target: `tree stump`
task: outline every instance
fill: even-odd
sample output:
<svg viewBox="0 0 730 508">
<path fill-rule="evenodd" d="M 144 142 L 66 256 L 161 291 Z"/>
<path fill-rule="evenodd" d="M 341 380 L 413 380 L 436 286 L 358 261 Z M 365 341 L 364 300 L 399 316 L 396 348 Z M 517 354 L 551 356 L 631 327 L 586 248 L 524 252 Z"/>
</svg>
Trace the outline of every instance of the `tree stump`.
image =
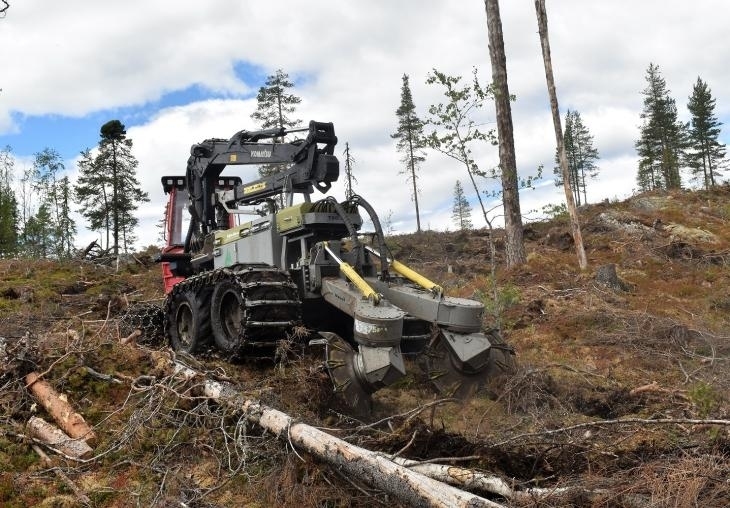
<svg viewBox="0 0 730 508">
<path fill-rule="evenodd" d="M 627 292 L 632 289 L 631 285 L 622 280 L 618 277 L 615 264 L 608 264 L 600 266 L 596 269 L 595 280 L 600 284 L 613 290 Z"/>
</svg>

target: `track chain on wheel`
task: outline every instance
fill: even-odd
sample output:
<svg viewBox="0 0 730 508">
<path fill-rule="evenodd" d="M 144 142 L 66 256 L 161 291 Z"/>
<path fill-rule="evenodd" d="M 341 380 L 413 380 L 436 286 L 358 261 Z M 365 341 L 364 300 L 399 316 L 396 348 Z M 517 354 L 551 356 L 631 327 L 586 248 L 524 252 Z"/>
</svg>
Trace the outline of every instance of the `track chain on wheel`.
<svg viewBox="0 0 730 508">
<path fill-rule="evenodd" d="M 501 375 L 513 373 L 515 369 L 514 354 L 513 348 L 507 345 L 496 330 L 489 331 L 485 335 L 490 344 L 488 361 L 479 369 L 472 369 L 460 365 L 449 348 L 442 330 L 435 328 L 431 341 L 419 362 L 421 367 L 426 373 L 429 379 L 438 392 L 445 396 L 459 398 L 464 400 L 472 396 L 494 378 Z"/>
<path fill-rule="evenodd" d="M 140 330 L 141 334 L 138 340 L 143 343 L 150 344 L 157 344 L 164 338 L 165 328 L 165 315 L 162 306 L 153 303 L 144 302 L 140 303 L 135 303 L 126 308 L 120 316 L 119 321 L 120 331 L 123 335 L 128 336 L 136 330 Z"/>
<path fill-rule="evenodd" d="M 217 346 L 224 352 L 241 356 L 248 355 L 257 355 L 270 356 L 280 340 L 285 339 L 292 328 L 301 323 L 301 303 L 297 287 L 286 273 L 274 267 L 263 265 L 248 266 L 239 265 L 232 267 L 215 270 L 212 293 L 211 312 L 213 335 Z"/>
<path fill-rule="evenodd" d="M 208 344 L 210 337 L 210 293 L 213 279 L 213 272 L 206 272 L 188 278 L 174 285 L 167 297 L 164 305 L 165 335 L 173 349 L 191 353 L 198 352 Z M 187 319 L 179 319 L 182 308 L 186 308 L 190 311 Z"/>
</svg>

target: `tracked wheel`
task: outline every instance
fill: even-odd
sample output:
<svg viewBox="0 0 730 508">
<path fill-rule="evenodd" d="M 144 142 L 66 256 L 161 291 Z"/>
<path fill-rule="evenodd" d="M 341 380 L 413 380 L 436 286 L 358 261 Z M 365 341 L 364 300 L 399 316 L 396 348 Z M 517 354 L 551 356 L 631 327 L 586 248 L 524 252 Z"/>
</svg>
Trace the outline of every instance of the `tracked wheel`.
<svg viewBox="0 0 730 508">
<path fill-rule="evenodd" d="M 216 271 L 213 276 L 210 313 L 213 339 L 217 347 L 224 353 L 240 356 L 272 356 L 279 342 L 287 337 L 291 330 L 301 322 L 301 304 L 296 287 L 287 274 L 273 267 L 265 266 L 240 267 Z"/>
<path fill-rule="evenodd" d="M 245 313 L 245 303 L 240 284 L 234 279 L 232 280 L 223 280 L 216 285 L 213 291 L 211 301 L 212 331 L 216 346 L 225 353 L 235 353 L 240 341 Z"/>
<path fill-rule="evenodd" d="M 498 376 L 513 373 L 515 369 L 514 350 L 507 345 L 496 330 L 488 332 L 486 336 L 490 344 L 488 358 L 484 364 L 477 368 L 473 368 L 460 361 L 452 351 L 442 330 L 437 329 L 420 362 L 429 379 L 437 391 L 445 396 L 458 398 L 464 400 L 471 397 Z"/>
<path fill-rule="evenodd" d="M 199 292 L 189 289 L 180 291 L 175 291 L 168 297 L 166 330 L 171 346 L 174 350 L 189 353 L 197 353 L 206 346 L 211 333 L 210 318 L 209 292 Z"/>
<path fill-rule="evenodd" d="M 353 414 L 363 416 L 370 414 L 372 405 L 371 393 L 366 384 L 359 379 L 356 365 L 357 353 L 348 342 L 336 334 L 327 332 L 319 332 L 325 338 L 326 356 L 325 366 L 334 385 L 334 390 L 343 403 L 348 407 Z"/>
</svg>

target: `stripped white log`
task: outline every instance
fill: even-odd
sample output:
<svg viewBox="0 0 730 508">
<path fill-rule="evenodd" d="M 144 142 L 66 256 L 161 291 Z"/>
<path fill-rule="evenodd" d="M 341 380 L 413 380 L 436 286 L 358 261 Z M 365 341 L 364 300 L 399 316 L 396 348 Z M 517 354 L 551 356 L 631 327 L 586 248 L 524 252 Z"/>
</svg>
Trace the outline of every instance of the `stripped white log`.
<svg viewBox="0 0 730 508">
<path fill-rule="evenodd" d="M 514 498 L 517 493 L 502 479 L 498 477 L 485 474 L 481 472 L 463 468 L 433 463 L 420 463 L 416 461 L 399 457 L 394 457 L 393 461 L 411 470 L 448 484 L 479 491 L 496 494 L 508 499 Z"/>
<path fill-rule="evenodd" d="M 397 464 L 384 455 L 354 445 L 326 433 L 309 425 L 297 422 L 287 414 L 266 406 L 255 400 L 247 399 L 229 385 L 213 381 L 204 381 L 204 394 L 222 404 L 242 410 L 247 420 L 257 424 L 282 439 L 332 465 L 351 476 L 415 506 L 434 507 L 444 508 L 449 507 L 504 507 L 502 505 L 456 488 Z"/>
<path fill-rule="evenodd" d="M 84 439 L 72 438 L 56 426 L 39 417 L 31 417 L 26 425 L 27 431 L 30 436 L 50 446 L 68 456 L 76 458 L 88 458 L 93 452 L 93 450 Z"/>
</svg>

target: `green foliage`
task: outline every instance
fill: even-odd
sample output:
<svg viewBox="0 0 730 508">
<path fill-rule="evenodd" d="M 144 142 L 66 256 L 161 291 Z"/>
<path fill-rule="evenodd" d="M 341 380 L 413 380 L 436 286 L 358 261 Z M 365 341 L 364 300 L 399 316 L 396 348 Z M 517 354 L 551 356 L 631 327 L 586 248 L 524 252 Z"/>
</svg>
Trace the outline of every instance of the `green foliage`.
<svg viewBox="0 0 730 508">
<path fill-rule="evenodd" d="M 136 176 L 138 162 L 132 153 L 133 141 L 127 138 L 124 126 L 119 120 L 113 120 L 101 126 L 98 153 L 93 157 L 90 150 L 81 152 L 81 158 L 78 163 L 79 178 L 74 190 L 76 198 L 81 206 L 80 212 L 89 222 L 89 228 L 95 231 L 104 231 L 106 235 L 106 246 L 112 248 L 114 255 L 118 255 L 120 248 L 126 253 L 135 240 L 134 232 L 139 220 L 133 215 L 140 203 L 150 201 L 147 193 L 143 192 Z"/>
<path fill-rule="evenodd" d="M 558 219 L 568 218 L 568 213 L 567 206 L 563 203 L 555 204 L 549 203 L 551 204 L 544 205 L 541 210 L 546 215 L 548 219 Z"/>
<path fill-rule="evenodd" d="M 73 242 L 76 232 L 75 222 L 71 217 L 71 190 L 68 176 L 59 176 L 65 169 L 61 155 L 56 150 L 47 147 L 35 154 L 31 180 L 31 186 L 38 196 L 40 205 L 35 215 L 30 217 L 24 226 L 23 243 L 23 249 L 27 255 L 37 256 L 44 252 L 43 256 L 51 256 L 57 258 L 70 257 L 73 250 Z M 38 238 L 32 235 L 42 235 L 40 240 L 43 245 L 39 249 Z"/>
<path fill-rule="evenodd" d="M 471 214 L 472 208 L 464 193 L 463 187 L 458 179 L 457 179 L 454 190 L 454 201 L 452 211 L 452 220 L 457 227 L 461 230 L 472 229 L 473 225 L 471 219 Z"/>
<path fill-rule="evenodd" d="M 449 76 L 435 69 L 428 76 L 426 83 L 442 85 L 447 102 L 430 106 L 428 124 L 434 128 L 427 138 L 428 146 L 452 158 L 465 165 L 470 174 L 487 175 L 480 168 L 472 156 L 471 146 L 473 142 L 487 141 L 496 146 L 497 140 L 494 128 L 487 131 L 480 130 L 481 122 L 475 118 L 486 102 L 494 97 L 491 85 L 483 87 L 478 80 L 477 68 L 473 68 L 472 83 L 462 85 L 460 76 Z M 498 177 L 497 168 L 492 168 L 490 176 Z"/>
<path fill-rule="evenodd" d="M 494 145 L 498 142 L 493 128 L 486 132 L 479 129 L 482 122 L 475 118 L 488 100 L 493 100 L 494 96 L 491 85 L 482 86 L 478 79 L 477 69 L 474 67 L 472 81 L 468 84 L 462 84 L 460 76 L 449 76 L 435 69 L 427 78 L 427 84 L 441 85 L 447 102 L 430 106 L 428 124 L 434 128 L 427 138 L 427 145 L 464 165 L 478 199 L 485 221 L 491 225 L 475 176 L 487 176 L 487 172 L 481 170 L 472 155 L 472 144 L 476 142 L 488 142 Z M 497 177 L 497 169 L 491 169 L 490 176 Z"/>
<path fill-rule="evenodd" d="M 40 205 L 36 214 L 27 221 L 22 232 L 23 243 L 22 248 L 25 255 L 36 258 L 44 258 L 49 256 L 53 251 L 55 242 L 53 221 L 50 208 L 52 206 L 47 202 Z"/>
<path fill-rule="evenodd" d="M 688 393 L 690 400 L 695 406 L 697 408 L 698 414 L 701 418 L 705 418 L 712 413 L 720 401 L 720 397 L 715 388 L 714 387 L 703 382 L 699 382 L 691 387 Z"/>
<path fill-rule="evenodd" d="M 491 276 L 488 281 L 488 291 L 476 290 L 475 297 L 482 302 L 488 315 L 492 316 L 494 320 L 494 326 L 501 331 L 503 325 L 504 313 L 509 309 L 520 302 L 521 296 L 519 288 L 511 284 L 503 286 L 497 286 L 495 279 Z"/>
<path fill-rule="evenodd" d="M 425 160 L 425 153 L 423 149 L 427 146 L 423 131 L 424 123 L 417 115 L 410 88 L 408 75 L 404 74 L 402 78 L 401 97 L 401 102 L 396 112 L 398 123 L 397 131 L 390 136 L 397 140 L 396 149 L 403 154 L 401 161 L 404 168 L 398 173 L 407 175 L 407 180 L 411 186 L 411 197 L 415 206 L 417 226 L 417 231 L 421 232 L 420 215 L 418 200 L 418 171 L 420 166 Z"/>
<path fill-rule="evenodd" d="M 289 75 L 279 68 L 273 75 L 268 76 L 264 86 L 260 87 L 257 97 L 257 109 L 251 116 L 254 120 L 258 121 L 262 129 L 276 128 L 285 129 L 295 127 L 300 124 L 302 120 L 294 119 L 289 116 L 295 112 L 297 106 L 302 99 L 286 91 L 295 86 L 289 79 Z"/>
<path fill-rule="evenodd" d="M 686 156 L 688 165 L 691 169 L 694 180 L 701 182 L 706 189 L 716 186 L 721 175 L 720 170 L 725 168 L 726 146 L 718 141 L 721 123 L 717 118 L 714 112 L 716 103 L 707 84 L 698 77 L 693 89 L 693 93 L 689 98 L 688 109 L 692 116 L 688 133 L 689 144 Z"/>
<path fill-rule="evenodd" d="M 19 218 L 17 198 L 12 187 L 13 178 L 14 160 L 11 154 L 11 148 L 7 145 L 0 153 L 0 258 L 13 256 L 17 252 L 18 246 L 18 224 Z"/>
<path fill-rule="evenodd" d="M 641 116 L 643 123 L 640 129 L 640 137 L 635 144 L 639 158 L 639 166 L 637 176 L 637 182 L 641 190 L 681 188 L 680 166 L 686 143 L 686 128 L 678 119 L 675 100 L 671 98 L 664 79 L 660 74 L 658 66 L 650 63 L 646 76 L 647 87 L 642 93 L 644 97 L 644 107 Z"/>
<path fill-rule="evenodd" d="M 564 133 L 564 145 L 568 164 L 569 184 L 575 196 L 577 206 L 587 203 L 586 190 L 586 179 L 596 179 L 598 173 L 598 168 L 595 161 L 599 158 L 598 152 L 593 146 L 593 137 L 583 122 L 579 112 L 568 110 L 566 113 Z M 556 151 L 555 160 L 557 165 L 554 169 L 555 179 L 555 186 L 563 186 L 562 170 L 559 166 L 559 155 Z"/>
<path fill-rule="evenodd" d="M 268 76 L 264 86 L 260 87 L 257 97 L 257 110 L 251 114 L 251 118 L 257 121 L 262 129 L 269 129 L 273 128 L 284 129 L 293 128 L 301 124 L 301 120 L 290 117 L 295 113 L 297 105 L 301 103 L 301 98 L 289 92 L 294 86 L 289 77 L 282 69 L 278 69 L 273 75 Z M 268 176 L 282 170 L 281 166 L 276 164 L 265 164 L 258 167 L 260 176 Z M 284 206 L 283 193 L 279 200 L 279 205 Z"/>
</svg>

